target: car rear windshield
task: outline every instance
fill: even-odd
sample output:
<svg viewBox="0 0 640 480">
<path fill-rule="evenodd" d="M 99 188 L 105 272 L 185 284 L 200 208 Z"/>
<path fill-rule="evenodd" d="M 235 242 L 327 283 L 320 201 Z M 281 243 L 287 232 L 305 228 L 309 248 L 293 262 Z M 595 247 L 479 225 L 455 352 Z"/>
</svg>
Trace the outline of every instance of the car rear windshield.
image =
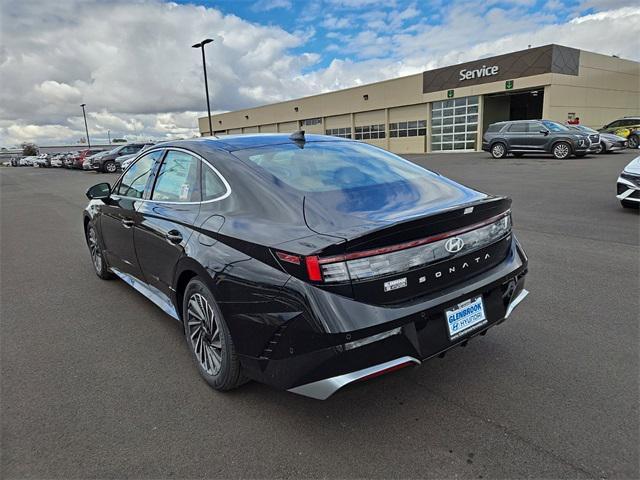
<svg viewBox="0 0 640 480">
<path fill-rule="evenodd" d="M 274 145 L 232 152 L 240 159 L 249 162 L 272 175 L 285 184 L 298 190 L 309 192 L 323 192 L 366 187 L 401 182 L 412 182 L 424 176 L 426 172 L 423 168 L 381 149 L 364 144 L 347 142 L 307 142 L 302 148 L 292 144 Z"/>
</svg>

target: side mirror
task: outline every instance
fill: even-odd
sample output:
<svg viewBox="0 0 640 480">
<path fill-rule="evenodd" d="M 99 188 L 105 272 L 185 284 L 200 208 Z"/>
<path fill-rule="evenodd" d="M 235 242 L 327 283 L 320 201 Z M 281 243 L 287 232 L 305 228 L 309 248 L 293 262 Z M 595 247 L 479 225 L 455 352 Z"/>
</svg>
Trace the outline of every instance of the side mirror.
<svg viewBox="0 0 640 480">
<path fill-rule="evenodd" d="M 110 197 L 111 188 L 109 183 L 103 182 L 105 183 L 100 183 L 95 185 L 91 187 L 87 190 L 86 195 L 88 199 L 98 199 L 102 200 L 106 199 Z"/>
<path fill-rule="evenodd" d="M 545 129 L 540 129 L 539 133 L 546 135 L 550 134 L 549 133 L 549 131 Z"/>
</svg>

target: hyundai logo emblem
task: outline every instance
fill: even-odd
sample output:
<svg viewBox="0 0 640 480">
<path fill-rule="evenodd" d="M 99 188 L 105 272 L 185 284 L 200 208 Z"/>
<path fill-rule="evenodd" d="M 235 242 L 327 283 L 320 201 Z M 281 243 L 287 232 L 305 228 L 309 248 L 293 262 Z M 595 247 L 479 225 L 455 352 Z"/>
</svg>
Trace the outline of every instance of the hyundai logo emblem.
<svg viewBox="0 0 640 480">
<path fill-rule="evenodd" d="M 444 246 L 446 250 L 450 253 L 456 253 L 460 251 L 461 251 L 464 246 L 464 242 L 462 238 L 458 237 L 453 237 L 451 238 L 450 238 L 446 241 Z"/>
</svg>

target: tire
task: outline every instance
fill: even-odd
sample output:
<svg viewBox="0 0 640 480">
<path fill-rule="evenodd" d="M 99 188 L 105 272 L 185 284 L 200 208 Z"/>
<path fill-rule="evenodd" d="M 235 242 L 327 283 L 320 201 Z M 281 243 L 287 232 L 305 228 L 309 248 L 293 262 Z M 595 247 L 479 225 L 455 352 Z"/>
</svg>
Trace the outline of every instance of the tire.
<svg viewBox="0 0 640 480">
<path fill-rule="evenodd" d="M 242 374 L 240 363 L 228 328 L 220 310 L 209 289 L 199 277 L 194 277 L 186 287 L 183 299 L 183 319 L 185 338 L 193 359 L 200 374 L 207 383 L 214 389 L 220 391 L 227 391 L 238 387 L 247 381 Z"/>
<path fill-rule="evenodd" d="M 597 149 L 594 153 L 598 154 L 607 153 L 606 146 L 604 142 L 600 142 Z"/>
<path fill-rule="evenodd" d="M 507 154 L 507 149 L 505 144 L 501 142 L 495 142 L 491 147 L 491 154 L 495 159 L 499 159 L 504 158 Z"/>
<path fill-rule="evenodd" d="M 621 200 L 621 204 L 623 208 L 634 209 L 639 209 L 640 207 L 640 203 L 626 200 Z"/>
<path fill-rule="evenodd" d="M 568 158 L 571 154 L 571 146 L 566 142 L 558 142 L 553 146 L 552 151 L 554 158 L 559 159 L 564 159 Z"/>
<path fill-rule="evenodd" d="M 514 157 L 519 158 L 523 157 L 524 154 L 522 153 L 513 153 Z"/>
<path fill-rule="evenodd" d="M 113 161 L 108 161 L 103 164 L 102 170 L 106 173 L 116 173 L 117 169 L 117 164 Z"/>
<path fill-rule="evenodd" d="M 94 225 L 88 224 L 86 231 L 86 237 L 89 248 L 93 266 L 98 277 L 104 280 L 109 280 L 115 277 L 109 270 L 106 261 L 102 252 L 99 240 Z"/>
<path fill-rule="evenodd" d="M 633 149 L 637 149 L 639 145 L 640 141 L 639 137 L 635 134 L 633 134 L 628 136 L 628 147 Z"/>
</svg>

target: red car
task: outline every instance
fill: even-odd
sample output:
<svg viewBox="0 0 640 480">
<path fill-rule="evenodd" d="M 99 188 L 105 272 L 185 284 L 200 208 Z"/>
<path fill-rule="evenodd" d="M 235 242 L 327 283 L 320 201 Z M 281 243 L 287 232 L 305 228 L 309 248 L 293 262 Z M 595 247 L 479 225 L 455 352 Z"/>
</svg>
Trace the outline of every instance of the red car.
<svg viewBox="0 0 640 480">
<path fill-rule="evenodd" d="M 70 166 L 71 168 L 82 169 L 83 167 L 83 163 L 86 158 L 99 152 L 104 151 L 104 149 L 84 149 L 86 150 L 81 150 L 76 153 L 71 159 Z"/>
</svg>

